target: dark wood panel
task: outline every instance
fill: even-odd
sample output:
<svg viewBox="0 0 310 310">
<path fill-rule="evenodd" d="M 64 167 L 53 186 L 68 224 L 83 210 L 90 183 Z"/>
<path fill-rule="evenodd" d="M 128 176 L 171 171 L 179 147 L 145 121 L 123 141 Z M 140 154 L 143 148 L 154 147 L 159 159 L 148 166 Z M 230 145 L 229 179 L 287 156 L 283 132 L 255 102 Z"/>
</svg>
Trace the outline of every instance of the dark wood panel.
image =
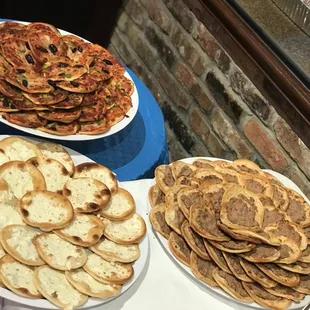
<svg viewBox="0 0 310 310">
<path fill-rule="evenodd" d="M 111 1 L 99 0 L 51 0 L 46 1 L 42 0 L 1 0 L 1 18 L 7 18 L 28 21 L 41 21 L 51 23 L 58 27 L 74 33 L 94 42 L 106 46 L 109 44 L 110 38 L 117 20 L 119 10 L 122 4 L 122 0 L 115 0 Z"/>
<path fill-rule="evenodd" d="M 198 18 L 216 38 L 238 65 L 275 108 L 279 115 L 283 117 L 309 148 L 310 146 L 310 135 L 308 134 L 310 130 L 310 91 L 285 65 L 272 51 L 267 45 L 241 17 L 234 10 L 225 0 L 183 0 Z"/>
</svg>

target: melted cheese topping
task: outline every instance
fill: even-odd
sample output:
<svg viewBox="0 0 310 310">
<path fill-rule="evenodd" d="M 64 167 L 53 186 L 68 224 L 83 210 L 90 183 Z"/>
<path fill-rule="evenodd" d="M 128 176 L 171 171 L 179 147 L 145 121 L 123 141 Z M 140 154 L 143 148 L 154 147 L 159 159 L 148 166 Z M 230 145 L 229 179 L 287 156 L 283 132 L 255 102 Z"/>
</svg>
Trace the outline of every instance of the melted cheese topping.
<svg viewBox="0 0 310 310">
<path fill-rule="evenodd" d="M 82 295 L 69 284 L 64 274 L 58 271 L 52 269 L 48 267 L 40 269 L 39 274 L 39 279 L 41 283 L 42 289 L 49 295 L 53 297 L 56 296 L 59 301 L 64 304 L 74 307 L 78 305 L 81 299 Z"/>
<path fill-rule="evenodd" d="M 32 241 L 34 237 L 35 237 L 39 234 L 35 231 L 32 231 L 23 227 L 13 227 L 11 230 L 11 235 L 10 239 L 7 240 L 8 245 L 12 248 L 13 248 L 18 252 L 21 257 L 27 260 L 35 260 L 33 261 L 40 259 L 40 258 L 35 246 Z"/>
<path fill-rule="evenodd" d="M 115 276 L 119 278 L 126 278 L 130 276 L 130 271 L 122 265 L 120 263 L 114 262 L 110 262 L 106 261 L 99 256 L 93 253 L 88 256 L 88 261 L 87 259 L 86 265 L 89 269 L 90 270 L 101 278 L 106 279 L 108 279 Z"/>
<path fill-rule="evenodd" d="M 71 265 L 67 258 L 71 257 L 78 258 L 82 255 L 76 250 L 80 249 L 78 247 L 65 240 L 54 234 L 49 234 L 39 238 L 38 241 L 42 250 L 49 258 L 53 263 L 58 265 L 68 267 L 66 268 L 71 269 Z"/>
<path fill-rule="evenodd" d="M 129 259 L 136 256 L 137 252 L 137 249 L 135 245 L 124 245 L 116 244 L 116 243 L 105 238 L 103 241 L 95 245 L 95 246 L 98 250 L 108 254 L 108 255 L 111 254 L 123 259 Z"/>
<path fill-rule="evenodd" d="M 95 223 L 93 225 L 90 219 L 87 215 L 77 215 L 75 219 L 68 225 L 63 229 L 61 231 L 65 234 L 71 236 L 75 236 L 79 237 L 84 241 L 86 241 L 88 237 L 88 234 L 91 228 L 95 227 Z"/>
<path fill-rule="evenodd" d="M 10 161 L 10 160 L 6 155 L 1 152 L 0 153 L 0 166 L 5 163 Z"/>
<path fill-rule="evenodd" d="M 4 263 L 1 267 L 1 271 L 13 287 L 18 288 L 26 288 L 32 294 L 39 294 L 39 293 L 34 285 L 33 280 L 34 271 L 18 262 L 13 262 L 11 263 Z"/>
<path fill-rule="evenodd" d="M 121 195 L 118 195 L 117 193 L 113 196 L 112 196 L 107 206 L 105 207 L 104 208 L 104 213 L 109 214 L 116 216 L 121 216 L 123 213 L 132 209 L 132 207 L 128 200 Z"/>
<path fill-rule="evenodd" d="M 32 179 L 32 177 L 29 172 L 20 170 L 17 168 L 13 167 L 9 169 L 7 169 L 1 174 L 1 178 L 5 180 L 8 184 L 9 188 L 18 199 L 20 199 L 25 193 L 34 189 Z"/>
<path fill-rule="evenodd" d="M 31 222 L 38 223 L 57 223 L 61 222 L 68 217 L 68 210 L 61 203 L 58 199 L 53 199 L 47 198 L 43 193 L 38 193 L 32 197 L 32 202 L 27 209 L 29 213 L 28 218 Z"/>
<path fill-rule="evenodd" d="M 64 185 L 70 177 L 69 175 L 63 175 L 61 168 L 63 168 L 58 163 L 54 162 L 49 163 L 43 162 L 43 163 L 39 165 L 38 169 L 40 170 L 44 177 L 46 182 L 46 186 L 48 191 L 56 192 L 61 189 L 61 191 Z"/>
<path fill-rule="evenodd" d="M 75 179 L 70 179 L 67 183 L 67 188 L 71 191 L 71 195 L 68 198 L 70 201 L 74 209 L 79 208 L 83 208 L 83 206 L 87 203 L 95 202 L 96 201 L 95 194 L 99 194 L 100 188 L 96 185 L 94 184 L 92 179 L 90 178 L 79 178 Z"/>
<path fill-rule="evenodd" d="M 13 224 L 16 224 L 25 225 L 22 218 L 18 212 L 13 206 L 5 204 L 1 204 L 0 202 L 0 229 L 1 229 L 6 226 Z"/>
<path fill-rule="evenodd" d="M 56 145 L 48 143 L 42 143 L 44 144 L 39 144 L 39 147 L 45 159 L 46 158 L 51 158 L 56 160 L 63 164 L 68 171 L 72 171 L 72 162 L 69 155 L 68 155 L 60 145 Z"/>
<path fill-rule="evenodd" d="M 36 153 L 34 152 L 32 148 L 28 147 L 26 143 L 25 142 L 17 141 L 16 141 L 11 144 L 11 145 L 6 147 L 5 149 L 5 153 L 10 159 L 11 160 L 17 160 L 26 161 L 31 158 L 36 156 Z"/>
<path fill-rule="evenodd" d="M 105 291 L 113 291 L 114 289 L 112 285 L 104 284 L 99 282 L 92 277 L 82 269 L 80 269 L 77 271 L 72 273 L 72 277 L 74 281 L 84 283 L 82 284 L 88 285 L 90 290 L 95 293 L 97 293 Z"/>
<path fill-rule="evenodd" d="M 107 220 L 104 221 L 105 225 L 106 223 L 105 229 L 110 235 L 115 236 L 120 239 L 129 240 L 135 239 L 135 238 L 141 234 L 142 229 L 142 225 L 140 219 L 136 213 L 132 217 L 127 220 L 126 220 L 119 222 L 114 222 Z"/>
</svg>

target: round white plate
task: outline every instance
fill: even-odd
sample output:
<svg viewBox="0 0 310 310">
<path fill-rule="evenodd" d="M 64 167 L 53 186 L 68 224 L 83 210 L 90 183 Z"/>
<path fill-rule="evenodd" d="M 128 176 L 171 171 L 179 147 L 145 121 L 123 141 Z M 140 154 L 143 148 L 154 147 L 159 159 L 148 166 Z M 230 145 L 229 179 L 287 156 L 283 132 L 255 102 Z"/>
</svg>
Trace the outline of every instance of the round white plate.
<svg viewBox="0 0 310 310">
<path fill-rule="evenodd" d="M 77 309 L 88 309 L 102 305 L 107 303 L 117 298 L 122 294 L 128 290 L 137 280 L 141 274 L 146 265 L 149 249 L 149 243 L 148 236 L 147 234 L 139 244 L 140 250 L 140 256 L 137 261 L 133 263 L 134 274 L 130 281 L 124 284 L 119 295 L 105 300 L 94 298 L 89 298 L 87 302 L 82 306 Z M 33 308 L 50 309 L 60 309 L 55 306 L 45 299 L 31 299 L 22 297 L 5 288 L 0 287 L 0 297 L 2 297 L 10 300 Z M 92 160 L 85 156 L 79 153 L 68 148 L 64 147 L 69 153 L 72 158 L 75 165 L 87 162 L 93 162 Z M 136 200 L 136 212 L 142 216 L 145 212 L 145 207 Z M 38 139 L 33 139 L 22 137 L 24 139 L 36 144 L 43 141 Z M 0 135 L 0 141 L 9 136 L 5 135 Z M 119 186 L 126 189 L 126 185 L 125 187 L 120 181 Z"/>
<path fill-rule="evenodd" d="M 189 267 L 185 265 L 175 258 L 171 252 L 168 245 L 168 240 L 163 237 L 163 236 L 153 229 L 154 233 L 167 254 L 176 264 L 196 282 L 197 282 L 213 292 L 223 297 L 231 300 L 238 304 L 241 304 L 247 308 L 264 309 L 265 308 L 255 303 L 244 303 L 236 300 L 219 288 L 216 288 L 209 286 L 196 278 Z M 285 186 L 294 190 L 302 195 L 306 200 L 310 204 L 309 200 L 307 198 L 301 191 L 297 185 L 289 179 L 283 175 L 271 170 L 263 169 L 273 175 L 281 181 Z M 306 297 L 299 303 L 292 302 L 291 306 L 286 309 L 299 309 L 306 305 L 310 302 L 310 295 L 306 295 Z M 223 160 L 223 159 L 207 157 L 195 157 L 179 160 L 187 163 L 191 163 L 198 159 L 206 159 L 211 161 L 218 160 Z M 154 179 L 150 187 L 156 183 Z M 149 203 L 149 209 L 151 209 L 151 205 Z M 225 160 L 229 162 L 231 161 Z"/>
<path fill-rule="evenodd" d="M 132 104 L 132 108 L 128 112 L 126 117 L 118 123 L 110 128 L 107 132 L 97 135 L 78 135 L 80 134 L 72 135 L 62 136 L 50 134 L 48 133 L 42 132 L 36 129 L 24 127 L 17 125 L 11 123 L 6 120 L 0 114 L 0 122 L 1 122 L 9 126 L 29 134 L 35 135 L 40 137 L 59 140 L 76 141 L 82 141 L 93 140 L 103 138 L 114 134 L 120 131 L 130 124 L 134 118 L 138 110 L 139 100 L 138 91 L 133 80 L 127 70 L 124 75 L 126 77 L 132 81 L 134 85 L 134 91 L 131 96 Z M 59 29 L 62 35 L 72 35 L 72 33 Z M 25 24 L 30 24 L 27 22 L 19 22 Z M 90 42 L 82 38 L 80 38 L 87 42 Z"/>
</svg>

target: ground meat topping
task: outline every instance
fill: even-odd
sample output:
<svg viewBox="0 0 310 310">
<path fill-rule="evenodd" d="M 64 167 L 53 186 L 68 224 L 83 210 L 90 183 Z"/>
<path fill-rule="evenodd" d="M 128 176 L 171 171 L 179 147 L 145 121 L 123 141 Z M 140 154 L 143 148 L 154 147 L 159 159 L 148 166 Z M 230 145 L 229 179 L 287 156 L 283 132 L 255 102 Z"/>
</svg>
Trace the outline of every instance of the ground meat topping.
<svg viewBox="0 0 310 310">
<path fill-rule="evenodd" d="M 294 199 L 290 199 L 290 202 L 288 207 L 286 211 L 287 213 L 295 223 L 299 223 L 305 220 L 306 218 L 306 213 L 303 206 L 302 202 Z"/>
<path fill-rule="evenodd" d="M 250 227 L 256 226 L 258 224 L 255 218 L 256 212 L 256 208 L 251 207 L 250 205 L 243 200 L 239 198 L 231 198 L 228 203 L 227 207 L 228 219 L 233 223 L 241 225 L 241 226 Z"/>
<path fill-rule="evenodd" d="M 277 253 L 277 249 L 274 247 L 261 244 L 263 245 L 256 245 L 254 249 L 248 252 L 244 253 L 245 256 L 247 256 L 255 258 L 267 258 L 276 254 Z"/>
<path fill-rule="evenodd" d="M 171 168 L 168 166 L 166 166 L 164 172 L 164 178 L 163 180 L 166 185 L 170 187 L 172 187 L 173 186 L 175 182 L 174 183 L 174 179 L 173 177 Z"/>
<path fill-rule="evenodd" d="M 247 189 L 252 192 L 256 194 L 260 194 L 264 192 L 265 188 L 262 184 L 257 181 L 256 181 L 252 179 L 247 179 L 246 182 Z"/>
<path fill-rule="evenodd" d="M 159 224 L 162 231 L 164 233 L 168 235 L 170 234 L 171 230 L 167 224 L 165 220 L 164 213 L 160 212 L 156 212 L 155 215 L 155 217 L 158 223 Z"/>
<path fill-rule="evenodd" d="M 276 209 L 272 210 L 270 210 L 266 208 L 264 212 L 263 227 L 264 228 L 268 226 L 270 224 L 276 224 L 285 219 L 285 215 L 281 213 Z"/>
<path fill-rule="evenodd" d="M 201 259 L 198 255 L 197 258 L 197 262 L 196 260 L 198 270 L 204 277 L 209 278 L 213 280 L 213 278 L 212 273 L 215 268 L 217 268 L 216 263 L 215 265 L 212 261 L 208 261 Z"/>
<path fill-rule="evenodd" d="M 269 293 L 262 288 L 255 284 L 251 283 L 247 284 L 249 285 L 251 290 L 256 296 L 260 298 L 274 301 L 279 300 L 281 300 L 281 298 L 275 296 Z"/>
<path fill-rule="evenodd" d="M 238 180 L 237 176 L 229 174 L 225 174 L 224 177 L 227 182 L 232 183 L 237 183 L 238 185 Z"/>
<path fill-rule="evenodd" d="M 222 242 L 220 243 L 224 248 L 233 249 L 243 249 L 249 245 L 250 244 L 246 241 L 239 241 L 232 240 L 228 241 Z"/>
<path fill-rule="evenodd" d="M 243 287 L 240 281 L 233 276 L 227 273 L 222 270 L 219 270 L 218 273 L 221 278 L 225 279 L 229 287 L 228 288 L 233 291 L 236 292 L 243 297 L 248 297 L 248 295 L 244 288 Z"/>
</svg>

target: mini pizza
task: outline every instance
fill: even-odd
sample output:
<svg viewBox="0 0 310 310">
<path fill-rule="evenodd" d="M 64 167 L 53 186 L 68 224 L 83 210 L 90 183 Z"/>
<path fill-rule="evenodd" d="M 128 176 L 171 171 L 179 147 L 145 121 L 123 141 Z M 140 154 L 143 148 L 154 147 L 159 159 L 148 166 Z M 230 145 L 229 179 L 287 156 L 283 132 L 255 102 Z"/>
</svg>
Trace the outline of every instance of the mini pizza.
<svg viewBox="0 0 310 310">
<path fill-rule="evenodd" d="M 82 107 L 81 110 L 81 114 L 79 120 L 81 122 L 92 122 L 97 121 L 103 118 L 106 111 L 106 105 L 103 99 L 99 101 L 97 101 L 94 105 L 90 106 Z"/>
<path fill-rule="evenodd" d="M 97 81 L 92 78 L 91 75 L 86 73 L 81 77 L 73 81 L 61 81 L 56 83 L 56 85 L 60 88 L 61 88 L 70 92 L 81 93 L 89 93 L 97 89 L 98 85 L 97 86 Z"/>
<path fill-rule="evenodd" d="M 68 96 L 68 93 L 65 91 L 60 89 L 56 89 L 49 93 L 39 93 L 33 94 L 25 92 L 23 92 L 23 96 L 30 100 L 32 102 L 37 105 L 53 105 L 65 100 Z"/>
<path fill-rule="evenodd" d="M 77 122 L 73 122 L 68 124 L 56 122 L 51 122 L 46 124 L 46 122 L 44 125 L 37 128 L 38 130 L 52 134 L 59 135 L 64 135 L 62 136 L 69 135 L 73 135 L 77 133 L 79 129 L 79 126 Z"/>
<path fill-rule="evenodd" d="M 0 80 L 0 92 L 4 95 L 13 100 L 18 101 L 23 101 L 24 99 L 23 95 L 22 94 L 19 89 L 13 86 L 4 80 Z"/>
<path fill-rule="evenodd" d="M 46 111 L 38 112 L 39 117 L 40 117 L 47 120 L 52 121 L 63 123 L 70 124 L 79 118 L 81 114 L 81 111 L 78 107 L 77 109 L 71 110 L 62 110 Z"/>
<path fill-rule="evenodd" d="M 41 126 L 45 126 L 47 123 L 47 121 L 38 117 L 37 113 L 33 112 L 18 112 L 14 113 L 3 113 L 3 115 L 4 119 L 5 119 L 11 123 L 21 126 L 31 128 L 37 128 Z"/>
<path fill-rule="evenodd" d="M 69 94 L 66 99 L 66 100 L 60 102 L 56 104 L 51 106 L 54 109 L 72 109 L 77 107 L 80 106 L 83 100 L 83 95 L 81 94 L 69 93 Z"/>
</svg>

